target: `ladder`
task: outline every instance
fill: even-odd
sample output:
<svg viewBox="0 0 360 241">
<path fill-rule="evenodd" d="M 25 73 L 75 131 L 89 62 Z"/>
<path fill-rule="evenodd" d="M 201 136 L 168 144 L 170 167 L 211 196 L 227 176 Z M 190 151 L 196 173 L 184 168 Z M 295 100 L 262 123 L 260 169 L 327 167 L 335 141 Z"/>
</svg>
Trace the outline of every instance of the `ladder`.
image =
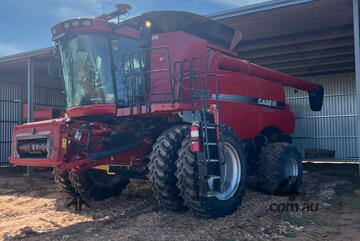
<svg viewBox="0 0 360 241">
<path fill-rule="evenodd" d="M 188 101 L 192 106 L 199 105 L 201 110 L 197 119 L 191 121 L 193 122 L 198 122 L 200 128 L 199 132 L 202 145 L 201 151 L 197 153 L 199 180 L 199 194 L 204 197 L 214 197 L 220 193 L 221 170 L 220 166 L 224 164 L 224 159 L 223 126 L 221 118 L 221 111 L 219 106 L 218 91 L 218 76 L 214 74 L 209 74 L 209 51 L 207 49 L 206 59 L 205 82 L 202 78 L 201 64 L 202 56 L 200 55 L 191 59 L 188 59 L 174 64 L 174 70 L 180 69 L 178 82 L 180 85 L 178 96 L 180 102 L 185 101 L 184 92 L 188 89 Z M 208 86 L 209 77 L 215 78 L 215 94 L 211 96 Z M 189 77 L 184 79 L 184 65 L 189 62 Z M 209 110 L 208 108 L 208 99 L 215 96 L 216 102 Z M 189 88 L 184 88 L 184 82 L 189 80 Z M 198 68 L 194 69 L 195 61 L 198 61 Z M 179 64 L 180 68 L 176 68 Z M 196 104 L 196 99 L 198 100 Z"/>
<path fill-rule="evenodd" d="M 202 164 L 199 160 L 199 168 L 205 169 L 202 174 L 199 170 L 200 177 L 202 177 L 203 181 L 206 181 L 206 185 L 200 186 L 200 195 L 207 197 L 214 197 L 220 193 L 221 183 L 221 165 L 225 164 L 220 160 L 225 160 L 224 152 L 223 131 L 224 127 L 222 123 L 218 94 L 218 76 L 214 74 L 209 74 L 209 50 L 207 50 L 206 57 L 206 70 L 205 87 L 200 86 L 200 89 L 204 89 L 204 93 L 201 97 L 202 112 L 203 116 L 202 129 L 204 138 L 203 139 L 203 148 L 205 153 Z M 208 109 L 208 81 L 209 77 L 215 77 L 215 94 L 216 104 L 212 106 L 211 110 Z"/>
</svg>

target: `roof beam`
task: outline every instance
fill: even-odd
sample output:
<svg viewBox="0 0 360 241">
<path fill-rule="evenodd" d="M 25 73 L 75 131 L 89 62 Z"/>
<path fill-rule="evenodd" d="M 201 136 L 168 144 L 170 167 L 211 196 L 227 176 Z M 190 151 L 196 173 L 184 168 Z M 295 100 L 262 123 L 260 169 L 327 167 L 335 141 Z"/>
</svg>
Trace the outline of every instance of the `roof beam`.
<svg viewBox="0 0 360 241">
<path fill-rule="evenodd" d="M 320 66 L 310 67 L 299 68 L 289 69 L 285 72 L 288 74 L 293 75 L 300 75 L 310 73 L 323 72 L 338 71 L 340 72 L 344 70 L 355 69 L 355 67 L 354 62 L 348 62 L 350 63 L 336 64 L 324 65 Z"/>
<path fill-rule="evenodd" d="M 291 61 L 295 61 L 307 59 L 314 59 L 322 57 L 328 57 L 349 54 L 354 54 L 353 45 L 350 46 L 340 47 L 325 49 L 311 51 L 295 53 L 290 54 L 276 55 L 257 58 L 249 59 L 250 61 L 260 65 L 274 64 L 277 63 L 283 63 Z"/>
<path fill-rule="evenodd" d="M 262 39 L 249 41 L 240 42 L 235 50 L 239 52 L 242 51 L 256 50 L 265 48 L 276 47 L 293 44 L 297 44 L 301 43 L 314 41 L 319 40 L 324 40 L 334 38 L 353 36 L 353 25 L 344 25 L 346 26 L 328 28 L 319 30 L 297 33 L 269 38 Z"/>
<path fill-rule="evenodd" d="M 264 49 L 249 51 L 238 52 L 240 57 L 241 58 L 245 58 L 249 59 L 254 58 L 265 57 L 275 55 L 288 54 L 311 51 L 338 47 L 351 46 L 354 44 L 353 35 L 348 37 L 343 37 L 317 41 L 309 42 L 301 44 L 297 44 L 278 47 Z"/>
<path fill-rule="evenodd" d="M 350 69 L 345 69 L 333 71 L 317 72 L 310 72 L 302 74 L 298 74 L 292 75 L 295 77 L 306 77 L 310 76 L 325 75 L 335 74 L 344 73 L 354 72 L 355 70 L 355 68 L 348 68 Z"/>
<path fill-rule="evenodd" d="M 215 20 L 225 19 L 227 18 L 244 15 L 250 14 L 263 11 L 270 10 L 283 7 L 310 2 L 315 0 L 271 0 L 273 1 L 268 1 L 261 3 L 253 4 L 242 7 L 236 8 L 207 15 L 207 17 L 209 17 Z"/>
<path fill-rule="evenodd" d="M 297 61 L 286 62 L 282 63 L 265 65 L 267 67 L 271 69 L 275 69 L 280 71 L 284 71 L 288 69 L 292 69 L 294 68 L 320 66 L 326 64 L 339 64 L 349 62 L 353 62 L 354 60 L 354 53 L 350 54 L 338 56 L 331 57 L 319 58 L 309 60 L 305 59 Z"/>
<path fill-rule="evenodd" d="M 334 68 L 336 68 L 339 66 L 340 69 L 342 69 L 341 65 L 342 66 L 354 66 L 355 64 L 354 60 L 350 60 L 350 61 L 340 63 L 336 63 L 336 65 L 332 64 L 328 64 L 326 63 L 308 66 L 294 66 L 291 68 L 281 69 L 277 69 L 278 71 L 283 72 L 293 71 L 296 70 L 296 71 L 299 69 L 306 69 L 317 70 L 321 70 L 324 68 L 328 68 L 323 66 L 326 66 L 333 65 Z"/>
<path fill-rule="evenodd" d="M 36 50 L 25 52 L 17 54 L 10 55 L 8 56 L 0 57 L 0 63 L 4 63 L 9 62 L 20 60 L 25 60 L 30 57 L 41 56 L 39 55 L 49 54 L 56 50 L 56 47 L 47 47 L 49 48 L 44 48 Z"/>
</svg>

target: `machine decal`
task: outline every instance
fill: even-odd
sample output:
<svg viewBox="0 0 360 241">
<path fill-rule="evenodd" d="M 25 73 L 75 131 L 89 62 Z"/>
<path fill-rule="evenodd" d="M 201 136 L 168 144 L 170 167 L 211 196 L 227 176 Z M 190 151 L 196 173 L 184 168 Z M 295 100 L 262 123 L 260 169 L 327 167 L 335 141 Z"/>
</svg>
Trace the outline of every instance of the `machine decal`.
<svg viewBox="0 0 360 241">
<path fill-rule="evenodd" d="M 226 101 L 242 103 L 247 103 L 247 104 L 263 106 L 280 109 L 284 109 L 285 107 L 285 103 L 274 100 L 272 100 L 261 98 L 252 97 L 248 96 L 244 96 L 227 94 L 219 94 L 218 96 L 219 100 Z M 216 100 L 216 94 L 213 94 L 211 97 L 212 100 Z"/>
<path fill-rule="evenodd" d="M 66 149 L 67 145 L 67 139 L 66 138 L 62 138 L 62 148 Z"/>
</svg>

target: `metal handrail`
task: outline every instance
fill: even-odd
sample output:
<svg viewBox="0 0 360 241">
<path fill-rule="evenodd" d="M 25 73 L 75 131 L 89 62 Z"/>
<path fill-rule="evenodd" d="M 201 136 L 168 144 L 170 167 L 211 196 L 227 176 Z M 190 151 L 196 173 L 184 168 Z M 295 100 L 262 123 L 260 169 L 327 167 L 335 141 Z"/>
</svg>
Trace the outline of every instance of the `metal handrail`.
<svg viewBox="0 0 360 241">
<path fill-rule="evenodd" d="M 150 96 L 161 94 L 164 95 L 170 95 L 172 104 L 174 104 L 175 100 L 175 82 L 173 81 L 172 72 L 170 52 L 168 47 L 164 46 L 160 46 L 158 47 L 143 49 L 140 51 L 135 51 L 131 53 L 126 53 L 122 55 L 122 63 L 123 79 L 123 83 L 128 104 L 130 108 L 134 105 L 138 106 L 144 102 L 147 104 Z M 144 58 L 146 51 L 155 51 L 161 49 L 165 49 L 168 60 L 168 69 L 145 70 L 144 62 Z M 145 76 L 146 74 L 157 73 L 161 72 L 169 72 L 170 92 L 154 93 L 149 93 L 151 86 L 146 83 Z M 140 76 L 141 84 L 140 82 L 141 90 L 141 97 L 137 90 L 137 76 Z M 140 72 L 135 71 L 134 60 L 138 57 L 139 62 Z M 128 70 L 125 65 L 125 64 L 126 60 L 130 61 L 129 62 Z M 127 82 L 130 75 L 130 83 Z M 129 92 L 131 87 L 131 95 Z"/>
</svg>

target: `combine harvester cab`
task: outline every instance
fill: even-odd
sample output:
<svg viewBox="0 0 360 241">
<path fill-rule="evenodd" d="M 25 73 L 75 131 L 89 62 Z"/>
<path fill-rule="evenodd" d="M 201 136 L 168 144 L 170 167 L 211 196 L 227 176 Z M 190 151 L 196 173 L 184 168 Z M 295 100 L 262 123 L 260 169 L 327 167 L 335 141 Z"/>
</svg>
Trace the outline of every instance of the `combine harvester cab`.
<svg viewBox="0 0 360 241">
<path fill-rule="evenodd" d="M 66 118 L 28 124 L 14 128 L 12 163 L 20 165 L 54 166 L 54 177 L 60 188 L 72 195 L 79 195 L 84 198 L 102 199 L 119 194 L 126 186 L 130 178 L 148 178 L 159 204 L 176 211 L 191 208 L 198 217 L 220 217 L 233 213 L 240 204 L 244 195 L 247 175 L 257 175 L 257 187 L 264 192 L 276 194 L 287 194 L 298 190 L 302 181 L 302 165 L 300 155 L 291 143 L 290 134 L 294 131 L 295 119 L 285 101 L 284 85 L 309 92 L 310 106 L 315 111 L 321 110 L 323 95 L 322 86 L 305 81 L 243 61 L 233 50 L 240 41 L 238 32 L 222 24 L 192 13 L 169 11 L 151 12 L 116 23 L 109 21 L 129 11 L 129 5 L 119 5 L 117 11 L 94 18 L 72 19 L 58 24 L 51 29 L 53 39 L 56 43 L 61 57 L 67 102 Z"/>
</svg>

